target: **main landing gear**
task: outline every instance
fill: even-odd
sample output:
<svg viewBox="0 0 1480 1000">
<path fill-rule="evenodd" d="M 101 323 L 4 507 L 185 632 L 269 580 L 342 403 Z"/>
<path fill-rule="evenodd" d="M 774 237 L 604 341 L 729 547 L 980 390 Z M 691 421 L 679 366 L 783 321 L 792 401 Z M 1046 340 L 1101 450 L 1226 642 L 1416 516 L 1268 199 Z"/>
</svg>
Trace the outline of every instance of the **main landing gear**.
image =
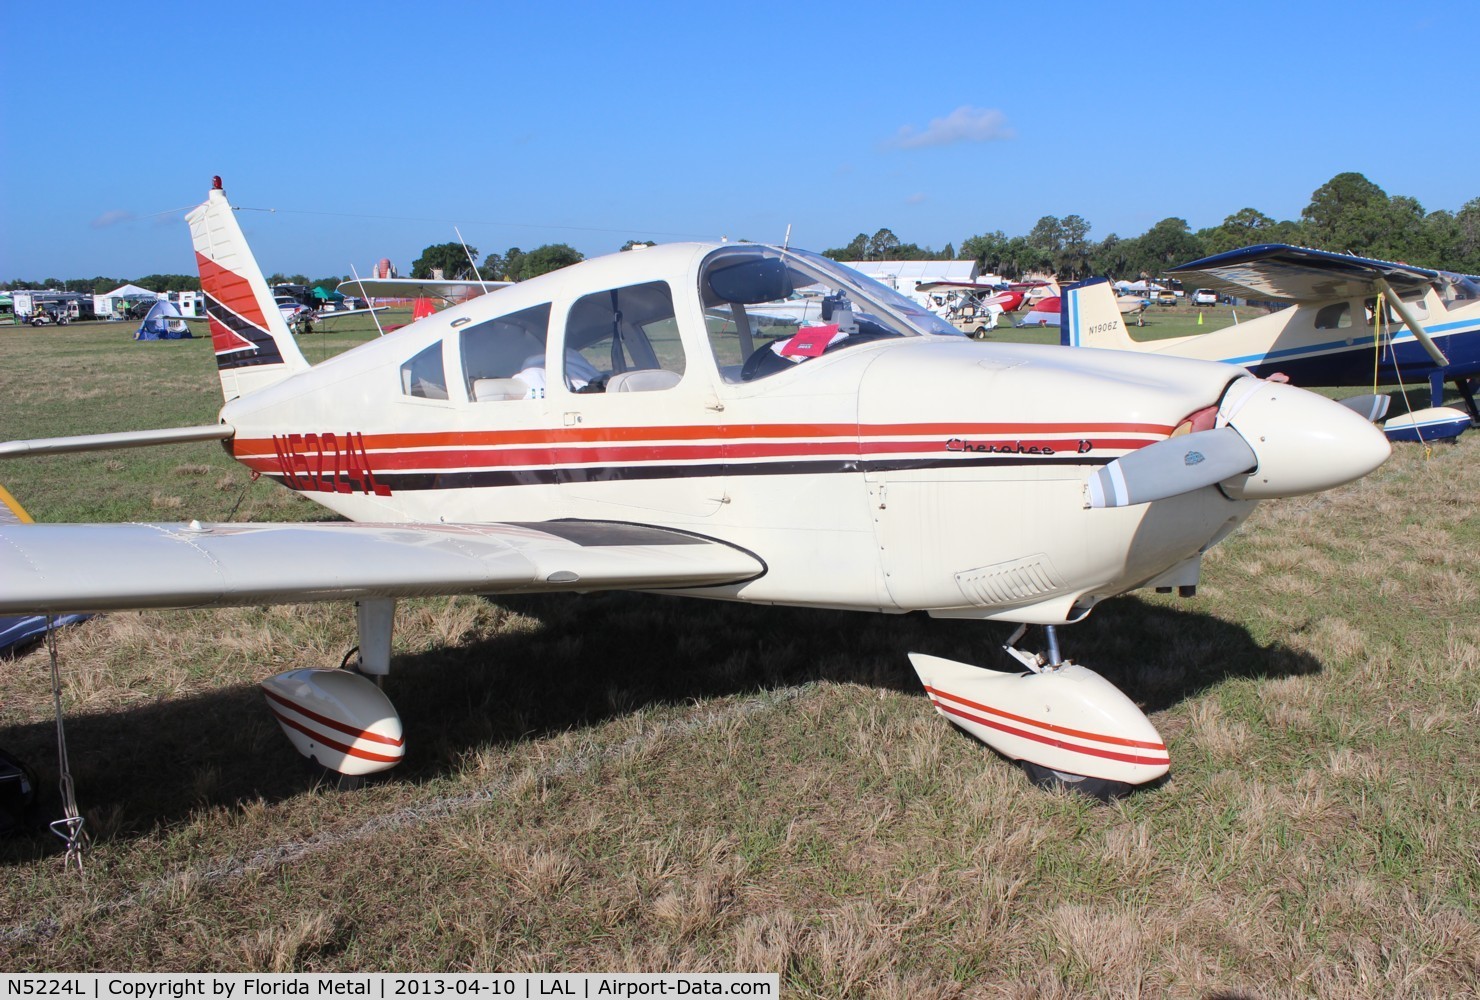
<svg viewBox="0 0 1480 1000">
<path fill-rule="evenodd" d="M 1046 787 L 1066 787 L 1102 800 L 1118 797 L 1168 774 L 1170 757 L 1160 736 L 1141 710 L 1125 695 L 1098 674 L 1061 656 L 1056 626 L 1046 626 L 1046 653 L 1032 653 L 1017 647 L 1029 627 L 1022 624 L 1002 648 L 1026 669 L 1020 673 L 1000 672 L 924 654 L 910 653 L 910 658 L 933 704 L 947 719 L 1007 757 L 1020 763 L 1033 783 Z"/>
<path fill-rule="evenodd" d="M 392 768 L 405 756 L 401 721 L 392 703 L 380 688 L 379 680 L 388 674 L 395 603 L 394 599 L 376 598 L 356 602 L 359 643 L 357 660 L 341 669 L 297 669 L 273 676 L 260 683 L 268 704 L 284 733 L 303 756 L 323 769 L 338 788 L 346 789 L 358 786 L 365 776 Z"/>
</svg>

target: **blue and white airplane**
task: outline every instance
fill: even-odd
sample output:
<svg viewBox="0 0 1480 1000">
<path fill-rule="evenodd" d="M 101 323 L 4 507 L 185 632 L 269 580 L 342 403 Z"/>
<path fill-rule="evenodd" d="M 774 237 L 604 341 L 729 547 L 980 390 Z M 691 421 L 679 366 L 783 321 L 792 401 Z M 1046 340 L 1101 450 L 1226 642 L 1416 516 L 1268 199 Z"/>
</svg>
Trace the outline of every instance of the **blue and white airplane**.
<svg viewBox="0 0 1480 1000">
<path fill-rule="evenodd" d="M 1474 422 L 1480 423 L 1474 392 L 1480 379 L 1480 277 L 1279 244 L 1267 244 L 1243 248 L 1174 267 L 1166 273 L 1241 297 L 1294 305 L 1214 332 L 1152 341 L 1133 341 L 1115 307 L 1113 290 L 1102 278 L 1065 290 L 1061 335 L 1062 344 L 1219 361 L 1239 365 L 1264 378 L 1280 373 L 1301 386 L 1345 386 L 1429 382 L 1433 408 L 1442 408 L 1445 382 L 1455 383 Z M 1464 417 L 1461 411 L 1451 410 L 1452 420 Z"/>
</svg>

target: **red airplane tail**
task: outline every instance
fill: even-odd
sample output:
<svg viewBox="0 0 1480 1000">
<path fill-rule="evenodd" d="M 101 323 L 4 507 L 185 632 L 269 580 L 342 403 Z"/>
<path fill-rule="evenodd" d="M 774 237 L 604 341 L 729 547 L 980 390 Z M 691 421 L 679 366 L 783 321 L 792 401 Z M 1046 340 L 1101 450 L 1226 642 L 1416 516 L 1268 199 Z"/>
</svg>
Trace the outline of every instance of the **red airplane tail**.
<svg viewBox="0 0 1480 1000">
<path fill-rule="evenodd" d="M 310 367 L 298 347 L 250 249 L 217 177 L 206 201 L 186 215 L 191 231 L 222 388 L 226 400 L 251 393 Z"/>
</svg>

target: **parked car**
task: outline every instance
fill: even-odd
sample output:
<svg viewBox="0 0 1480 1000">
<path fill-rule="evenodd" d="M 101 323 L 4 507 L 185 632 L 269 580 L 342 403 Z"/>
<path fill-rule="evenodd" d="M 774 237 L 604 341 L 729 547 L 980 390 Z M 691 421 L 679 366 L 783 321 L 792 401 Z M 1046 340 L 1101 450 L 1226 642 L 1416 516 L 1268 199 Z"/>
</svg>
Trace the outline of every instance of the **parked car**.
<svg viewBox="0 0 1480 1000">
<path fill-rule="evenodd" d="M 1193 306 L 1215 306 L 1218 302 L 1218 296 L 1216 292 L 1208 289 L 1197 289 L 1193 292 L 1192 299 Z"/>
<path fill-rule="evenodd" d="M 275 301 L 285 321 L 290 322 L 303 313 L 313 312 L 308 307 L 294 299 L 285 297 L 276 297 Z"/>
<path fill-rule="evenodd" d="M 301 335 L 313 332 L 313 322 L 316 315 L 312 309 L 294 299 L 283 297 L 276 297 L 275 301 L 284 320 L 295 335 Z"/>
</svg>

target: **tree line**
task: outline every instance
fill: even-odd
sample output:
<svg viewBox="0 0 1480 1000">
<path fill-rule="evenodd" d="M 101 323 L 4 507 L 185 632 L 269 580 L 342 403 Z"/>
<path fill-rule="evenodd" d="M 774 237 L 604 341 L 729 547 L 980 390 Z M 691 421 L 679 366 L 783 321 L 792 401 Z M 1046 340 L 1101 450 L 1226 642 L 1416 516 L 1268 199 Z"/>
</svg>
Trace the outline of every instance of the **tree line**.
<svg viewBox="0 0 1480 1000">
<path fill-rule="evenodd" d="M 126 284 L 133 284 L 153 292 L 200 291 L 199 275 L 167 274 L 152 274 L 137 278 L 97 276 L 92 278 L 67 279 L 47 278 L 40 282 L 24 280 L 0 282 L 0 290 L 11 291 L 22 289 L 54 289 L 71 292 L 100 295 Z M 311 280 L 301 274 L 288 275 L 275 273 L 266 278 L 268 285 L 299 284 L 311 287 L 322 286 L 330 290 L 349 277 L 329 276 Z"/>
<path fill-rule="evenodd" d="M 1093 275 L 1121 278 L 1158 275 L 1171 266 L 1256 243 L 1286 243 L 1472 274 L 1480 273 L 1480 197 L 1469 200 L 1457 211 L 1427 211 L 1412 197 L 1388 194 L 1360 173 L 1340 173 L 1316 190 L 1298 220 L 1276 220 L 1249 206 L 1226 217 L 1220 225 L 1193 231 L 1183 218 L 1166 217 L 1138 236 L 1122 238 L 1113 232 L 1099 240 L 1090 240 L 1091 224 L 1078 214 L 1041 217 L 1028 234 L 1009 237 L 1001 230 L 970 236 L 957 248 L 949 243 L 940 251 L 904 242 L 886 227 L 869 236 L 860 232 L 848 245 L 823 251 L 835 260 L 976 260 L 984 270 L 1009 278 L 1051 273 L 1063 280 L 1076 280 Z M 564 243 L 543 245 L 527 253 L 516 246 L 484 257 L 476 273 L 486 280 L 521 281 L 585 259 L 581 253 Z M 478 249 L 455 242 L 428 246 L 411 266 L 413 278 L 430 278 L 435 268 L 447 279 L 474 279 Z M 128 282 L 128 278 L 101 277 L 0 283 L 0 289 L 47 288 L 101 294 Z M 200 290 L 196 275 L 152 274 L 131 281 L 155 292 Z M 269 285 L 291 283 L 332 288 L 349 276 L 331 276 L 310 280 L 304 274 L 268 276 Z M 651 242 L 628 240 L 621 251 Z"/>
<path fill-rule="evenodd" d="M 940 252 L 901 242 L 889 229 L 881 229 L 871 237 L 861 232 L 846 246 L 823 251 L 836 260 L 975 259 L 984 270 L 1012 278 L 1051 273 L 1063 280 L 1078 280 L 1092 275 L 1119 278 L 1160 275 L 1167 267 L 1254 244 L 1287 243 L 1465 273 L 1480 273 L 1480 197 L 1469 200 L 1457 213 L 1446 210 L 1427 211 L 1411 196 L 1390 196 L 1360 173 L 1340 173 L 1315 191 L 1299 220 L 1276 220 L 1253 208 L 1240 209 L 1215 226 L 1193 231 L 1183 218 L 1165 218 L 1138 236 L 1122 238 L 1113 232 L 1099 241 L 1089 239 L 1091 224 L 1079 215 L 1041 217 L 1028 234 L 1008 237 L 1001 229 L 965 238 L 958 252 L 949 244 Z"/>
</svg>

